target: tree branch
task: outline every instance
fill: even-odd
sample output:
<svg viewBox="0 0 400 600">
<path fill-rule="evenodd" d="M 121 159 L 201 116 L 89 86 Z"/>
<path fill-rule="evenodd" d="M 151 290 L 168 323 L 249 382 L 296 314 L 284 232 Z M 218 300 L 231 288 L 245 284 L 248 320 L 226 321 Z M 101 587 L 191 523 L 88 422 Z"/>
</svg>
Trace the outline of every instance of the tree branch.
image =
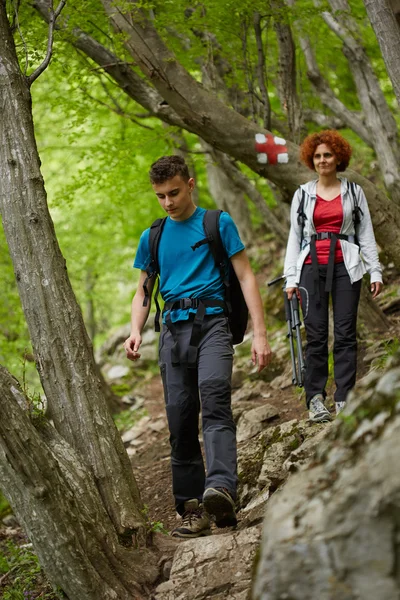
<svg viewBox="0 0 400 600">
<path fill-rule="evenodd" d="M 159 118 L 163 121 L 171 125 L 185 128 L 185 124 L 182 120 L 171 107 L 162 103 L 164 99 L 154 88 L 145 81 L 131 68 L 131 64 L 123 60 L 118 57 L 94 38 L 79 28 L 74 28 L 70 33 L 69 40 L 74 47 L 97 64 L 102 70 L 111 77 L 124 92 L 132 99 L 147 110 L 151 115 Z M 47 8 L 46 0 L 35 0 L 33 6 L 39 13 L 44 20 L 48 22 L 49 18 L 49 14 Z"/>
<path fill-rule="evenodd" d="M 27 77 L 29 88 L 35 80 L 45 71 L 49 64 L 52 56 L 53 43 L 54 39 L 54 30 L 56 21 L 66 3 L 66 0 L 61 0 L 55 12 L 52 7 L 52 2 L 49 12 L 49 28 L 47 50 L 46 57 L 42 63 L 31 75 Z"/>
<path fill-rule="evenodd" d="M 19 17 L 18 13 L 19 7 L 20 2 L 18 1 L 16 5 L 14 0 L 12 0 L 12 4 L 14 9 L 13 21 L 12 30 L 14 27 L 14 22 L 16 27 L 21 38 L 24 49 L 25 55 L 25 62 L 24 75 L 26 75 L 28 67 L 28 50 L 26 42 L 21 30 L 19 22 Z"/>
<path fill-rule="evenodd" d="M 365 142 L 372 147 L 372 142 L 370 134 L 367 128 L 366 128 L 360 115 L 348 109 L 335 94 L 327 81 L 321 73 L 309 38 L 300 32 L 299 41 L 307 66 L 307 76 L 316 91 L 322 102 L 337 117 L 342 120 Z M 285 0 L 288 6 L 294 6 L 296 0 Z"/>
</svg>

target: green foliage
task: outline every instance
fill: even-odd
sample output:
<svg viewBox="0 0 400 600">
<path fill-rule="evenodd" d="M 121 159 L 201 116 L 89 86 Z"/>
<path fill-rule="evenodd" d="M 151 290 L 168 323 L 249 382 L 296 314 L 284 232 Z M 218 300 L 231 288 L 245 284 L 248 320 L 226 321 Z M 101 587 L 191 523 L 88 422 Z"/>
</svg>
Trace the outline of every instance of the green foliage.
<svg viewBox="0 0 400 600">
<path fill-rule="evenodd" d="M 399 352 L 400 348 L 400 339 L 396 337 L 390 340 L 384 341 L 383 345 L 384 351 L 383 355 L 376 359 L 374 359 L 373 364 L 376 368 L 380 369 L 384 369 L 387 365 L 389 359 Z"/>
<path fill-rule="evenodd" d="M 147 505 L 145 504 L 141 512 L 144 516 L 146 520 L 147 524 L 147 528 L 149 532 L 160 533 L 167 535 L 169 534 L 168 530 L 166 530 L 162 522 L 158 521 L 150 521 L 149 516 L 149 509 Z"/>
<path fill-rule="evenodd" d="M 5 582 L 1 598 L 4 600 L 33 600 L 39 597 L 44 600 L 59 600 L 65 597 L 61 592 L 54 591 L 48 583 L 39 564 L 38 559 L 29 547 L 22 547 L 17 545 L 11 541 L 0 543 L 0 574 L 7 575 L 4 579 Z"/>
<path fill-rule="evenodd" d="M 140 419 L 148 414 L 146 409 L 135 410 L 134 407 L 126 410 L 122 411 L 113 417 L 116 426 L 119 431 L 123 432 L 128 430 L 136 424 Z"/>
<path fill-rule="evenodd" d="M 0 490 L 0 521 L 1 521 L 3 517 L 9 514 L 10 510 L 11 510 L 8 502 L 4 496 L 2 494 Z M 1 554 L 0 557 L 1 559 Z"/>
</svg>

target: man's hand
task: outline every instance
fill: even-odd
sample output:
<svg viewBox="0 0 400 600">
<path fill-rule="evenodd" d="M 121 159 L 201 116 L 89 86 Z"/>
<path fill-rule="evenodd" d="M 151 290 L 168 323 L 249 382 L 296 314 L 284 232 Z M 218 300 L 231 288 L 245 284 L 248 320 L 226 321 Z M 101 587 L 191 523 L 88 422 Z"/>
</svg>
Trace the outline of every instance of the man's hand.
<svg viewBox="0 0 400 600">
<path fill-rule="evenodd" d="M 265 334 L 261 335 L 255 335 L 253 339 L 251 351 L 253 365 L 258 365 L 258 372 L 260 372 L 270 363 L 272 356 L 272 352 L 268 342 Z"/>
<path fill-rule="evenodd" d="M 141 355 L 138 351 L 142 341 L 142 336 L 138 333 L 134 334 L 131 334 L 129 338 L 124 342 L 123 346 L 125 350 L 127 358 L 132 361 L 139 359 Z"/>
<path fill-rule="evenodd" d="M 372 282 L 370 286 L 370 290 L 372 294 L 372 297 L 373 299 L 377 297 L 380 293 L 382 289 L 382 283 L 380 282 Z"/>
</svg>

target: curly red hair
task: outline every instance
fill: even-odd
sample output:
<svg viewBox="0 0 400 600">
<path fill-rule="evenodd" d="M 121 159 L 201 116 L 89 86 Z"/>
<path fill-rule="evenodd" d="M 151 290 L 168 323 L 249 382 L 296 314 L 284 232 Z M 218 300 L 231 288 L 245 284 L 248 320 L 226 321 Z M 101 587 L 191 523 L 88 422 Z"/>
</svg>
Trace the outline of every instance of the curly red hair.
<svg viewBox="0 0 400 600">
<path fill-rule="evenodd" d="M 324 131 L 312 134 L 306 137 L 300 148 L 300 157 L 303 163 L 312 170 L 315 170 L 313 158 L 317 145 L 324 144 L 328 145 L 339 162 L 337 166 L 337 171 L 345 171 L 349 164 L 352 152 L 352 149 L 349 143 L 335 130 L 324 130 Z"/>
</svg>

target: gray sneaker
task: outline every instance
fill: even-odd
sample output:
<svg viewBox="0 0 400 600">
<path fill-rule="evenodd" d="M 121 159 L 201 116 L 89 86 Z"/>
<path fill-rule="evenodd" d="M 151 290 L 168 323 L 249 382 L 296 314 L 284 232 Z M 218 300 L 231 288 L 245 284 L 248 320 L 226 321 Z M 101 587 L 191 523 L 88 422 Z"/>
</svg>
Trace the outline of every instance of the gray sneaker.
<svg viewBox="0 0 400 600">
<path fill-rule="evenodd" d="M 222 527 L 236 526 L 237 520 L 235 509 L 235 503 L 228 490 L 226 488 L 207 488 L 204 493 L 203 498 L 204 509 L 212 516 L 214 516 L 217 527 L 224 528 Z"/>
<path fill-rule="evenodd" d="M 332 420 L 332 416 L 324 404 L 324 398 L 322 394 L 317 394 L 310 400 L 309 409 L 309 419 L 313 422 L 327 422 Z"/>
<path fill-rule="evenodd" d="M 336 416 L 340 414 L 344 409 L 346 407 L 347 403 L 346 401 L 341 401 L 343 402 L 335 402 Z"/>
<path fill-rule="evenodd" d="M 192 499 L 184 502 L 184 507 L 185 511 L 182 516 L 180 524 L 171 531 L 171 536 L 185 539 L 205 536 L 211 534 L 209 515 L 203 510 L 203 506 L 199 503 L 197 499 Z"/>
</svg>

